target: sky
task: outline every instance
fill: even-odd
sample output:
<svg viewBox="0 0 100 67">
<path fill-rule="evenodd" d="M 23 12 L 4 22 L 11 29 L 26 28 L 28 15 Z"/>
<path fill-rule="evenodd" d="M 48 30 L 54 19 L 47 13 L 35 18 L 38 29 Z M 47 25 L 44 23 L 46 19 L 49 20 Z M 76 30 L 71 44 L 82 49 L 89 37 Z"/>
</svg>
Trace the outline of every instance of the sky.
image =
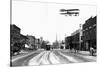
<svg viewBox="0 0 100 67">
<path fill-rule="evenodd" d="M 57 34 L 57 39 L 60 40 L 64 40 L 65 35 L 66 36 L 70 36 L 71 34 L 72 33 L 78 29 L 79 29 L 79 24 L 84 24 L 86 20 L 92 16 L 96 16 L 96 6 L 90 5 L 86 5 L 70 4 L 65 4 L 49 3 L 41 2 L 37 2 L 30 0 L 12 0 L 12 24 L 14 24 L 21 28 L 21 34 L 25 35 L 29 34 L 27 35 L 32 35 L 36 37 L 37 38 L 43 37 L 43 40 L 47 40 L 51 42 L 54 42 L 56 40 L 56 36 Z M 61 15 L 60 9 L 77 9 L 81 10 L 79 12 L 79 16 L 69 16 Z"/>
</svg>

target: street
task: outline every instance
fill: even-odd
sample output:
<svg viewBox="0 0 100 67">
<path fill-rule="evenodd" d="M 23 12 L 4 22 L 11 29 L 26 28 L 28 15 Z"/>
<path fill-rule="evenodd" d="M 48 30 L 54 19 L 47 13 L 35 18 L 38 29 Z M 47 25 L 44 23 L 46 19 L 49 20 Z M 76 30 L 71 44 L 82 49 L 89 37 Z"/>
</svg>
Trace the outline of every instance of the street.
<svg viewBox="0 0 100 67">
<path fill-rule="evenodd" d="M 20 56 L 12 59 L 12 67 L 23 66 L 39 65 L 50 64 L 63 64 L 67 63 L 65 64 L 70 63 L 74 63 L 89 62 L 95 62 L 96 60 L 96 56 L 91 56 L 79 53 L 75 54 L 76 53 L 72 53 L 67 50 L 56 49 L 52 50 L 47 50 L 49 51 L 39 49 L 39 50 L 29 53 L 25 55 Z"/>
<path fill-rule="evenodd" d="M 84 6 L 73 4 L 74 5 L 60 3 L 38 2 L 22 0 L 20 1 L 14 0 L 12 1 L 11 2 L 11 8 L 10 12 L 12 16 L 10 17 L 11 21 L 10 26 L 10 64 L 11 67 L 30 66 L 46 65 L 63 64 L 79 63 L 92 62 L 96 62 L 97 58 L 97 7 L 95 6 L 84 5 Z"/>
</svg>

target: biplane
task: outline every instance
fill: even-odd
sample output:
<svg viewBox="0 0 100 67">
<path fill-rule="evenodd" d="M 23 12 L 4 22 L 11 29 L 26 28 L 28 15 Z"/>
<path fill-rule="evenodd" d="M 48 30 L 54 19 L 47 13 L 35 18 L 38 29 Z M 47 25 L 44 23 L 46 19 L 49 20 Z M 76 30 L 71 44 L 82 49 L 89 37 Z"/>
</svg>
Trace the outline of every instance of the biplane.
<svg viewBox="0 0 100 67">
<path fill-rule="evenodd" d="M 79 9 L 66 9 L 68 10 L 64 9 L 62 9 L 59 11 L 63 13 L 60 14 L 67 16 L 67 15 L 72 16 L 79 16 Z"/>
</svg>

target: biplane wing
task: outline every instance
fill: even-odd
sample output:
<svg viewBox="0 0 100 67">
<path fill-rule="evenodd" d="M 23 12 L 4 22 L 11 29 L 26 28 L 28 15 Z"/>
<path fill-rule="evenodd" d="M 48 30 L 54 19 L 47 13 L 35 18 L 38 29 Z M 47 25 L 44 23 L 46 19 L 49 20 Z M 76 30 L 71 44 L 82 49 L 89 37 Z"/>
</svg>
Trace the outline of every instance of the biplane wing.
<svg viewBox="0 0 100 67">
<path fill-rule="evenodd" d="M 65 13 L 60 13 L 63 15 L 71 15 L 69 16 L 73 15 L 78 16 L 79 14 L 79 12 L 67 12 Z"/>
<path fill-rule="evenodd" d="M 79 9 L 61 9 L 60 11 L 62 12 L 67 11 L 79 11 Z"/>
</svg>

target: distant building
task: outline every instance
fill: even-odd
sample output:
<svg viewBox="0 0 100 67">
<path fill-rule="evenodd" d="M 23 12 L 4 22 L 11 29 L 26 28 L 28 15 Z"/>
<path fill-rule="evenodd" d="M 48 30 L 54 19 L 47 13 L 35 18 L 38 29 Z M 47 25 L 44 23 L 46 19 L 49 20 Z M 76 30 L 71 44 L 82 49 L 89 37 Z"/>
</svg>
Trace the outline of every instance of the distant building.
<svg viewBox="0 0 100 67">
<path fill-rule="evenodd" d="M 37 42 L 35 43 L 37 46 L 37 48 L 41 48 L 41 42 L 39 38 L 38 37 L 35 41 Z"/>
<path fill-rule="evenodd" d="M 59 47 L 59 42 L 56 40 L 57 41 L 53 42 L 53 47 L 54 49 L 58 49 L 60 46 Z"/>
<path fill-rule="evenodd" d="M 96 49 L 96 33 L 97 35 L 96 30 L 96 25 L 97 27 L 96 22 L 97 22 L 96 19 L 97 21 L 97 16 L 93 17 L 90 17 L 90 18 L 86 20 L 85 24 L 83 24 L 83 39 L 82 37 L 83 41 L 85 50 L 89 50 L 91 46 L 92 47 Z"/>
<path fill-rule="evenodd" d="M 73 48 L 79 50 L 80 48 L 80 29 L 77 30 L 71 34 L 72 38 L 71 36 L 72 42 L 72 44 Z"/>
<path fill-rule="evenodd" d="M 81 49 L 81 41 L 80 36 L 81 38 L 80 33 L 82 33 L 82 31 L 83 30 L 79 29 L 77 30 L 70 35 L 72 36 L 65 37 L 65 45 L 66 49 L 70 49 L 68 48 L 72 49 L 73 48 L 77 50 Z"/>
<path fill-rule="evenodd" d="M 42 47 L 43 39 L 43 37 L 40 37 L 40 41 L 39 39 L 40 44 L 38 46 L 40 49 Z"/>
<path fill-rule="evenodd" d="M 80 34 L 80 30 L 79 29 L 77 30 L 71 34 L 71 35 L 73 39 L 72 43 L 76 43 L 79 44 L 79 40 Z"/>
<path fill-rule="evenodd" d="M 72 41 L 72 36 L 69 36 L 65 37 L 65 47 L 66 49 L 70 49 L 70 45 Z"/>
<path fill-rule="evenodd" d="M 36 43 L 35 39 L 36 40 L 35 36 L 29 35 L 27 35 L 27 39 L 28 37 L 27 42 L 27 43 L 29 47 L 29 48 L 33 49 L 37 48 L 36 47 L 35 41 Z"/>
<path fill-rule="evenodd" d="M 25 48 L 25 44 L 27 44 L 27 40 L 28 40 L 27 36 L 20 34 L 20 43 L 22 44 L 23 48 Z"/>
</svg>

